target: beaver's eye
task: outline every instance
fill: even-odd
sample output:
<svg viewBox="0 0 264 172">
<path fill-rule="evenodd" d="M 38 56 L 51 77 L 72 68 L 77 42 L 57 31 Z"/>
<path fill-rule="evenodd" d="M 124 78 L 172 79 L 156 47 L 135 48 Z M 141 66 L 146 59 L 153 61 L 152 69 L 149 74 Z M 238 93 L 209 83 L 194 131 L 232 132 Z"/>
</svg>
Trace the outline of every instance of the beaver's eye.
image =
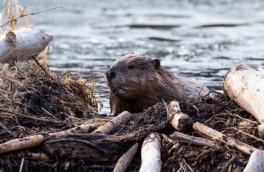
<svg viewBox="0 0 264 172">
<path fill-rule="evenodd" d="M 129 64 L 128 69 L 130 69 L 130 70 L 135 68 L 135 66 L 134 65 L 130 65 Z"/>
</svg>

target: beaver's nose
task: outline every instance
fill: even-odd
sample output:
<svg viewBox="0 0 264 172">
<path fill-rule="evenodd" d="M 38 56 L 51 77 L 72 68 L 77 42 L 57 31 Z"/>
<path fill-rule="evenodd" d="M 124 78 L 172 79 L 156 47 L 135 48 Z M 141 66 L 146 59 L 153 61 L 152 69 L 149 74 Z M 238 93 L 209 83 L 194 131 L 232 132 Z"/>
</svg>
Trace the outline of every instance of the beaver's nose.
<svg viewBox="0 0 264 172">
<path fill-rule="evenodd" d="M 110 69 L 106 71 L 105 74 L 108 79 L 113 79 L 115 76 L 116 75 L 114 71 Z"/>
</svg>

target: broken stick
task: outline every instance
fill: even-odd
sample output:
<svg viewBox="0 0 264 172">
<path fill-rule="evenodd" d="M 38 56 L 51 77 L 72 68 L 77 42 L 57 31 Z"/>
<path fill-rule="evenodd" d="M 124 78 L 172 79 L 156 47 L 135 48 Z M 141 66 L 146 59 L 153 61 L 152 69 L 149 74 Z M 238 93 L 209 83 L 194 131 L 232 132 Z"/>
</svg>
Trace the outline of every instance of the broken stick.
<svg viewBox="0 0 264 172">
<path fill-rule="evenodd" d="M 184 143 L 188 143 L 192 145 L 202 146 L 215 147 L 216 147 L 216 145 L 212 140 L 204 139 L 197 137 L 191 136 L 178 132 L 175 131 L 174 133 L 170 135 L 170 138 L 175 141 Z"/>
<path fill-rule="evenodd" d="M 258 150 L 260 150 L 256 148 L 246 144 L 242 142 L 227 136 L 226 135 L 211 128 L 198 122 L 197 122 L 193 124 L 193 129 L 202 133 L 210 137 L 215 140 L 222 142 L 230 146 L 235 148 L 248 155 L 250 155 L 253 151 Z"/>
<path fill-rule="evenodd" d="M 180 108 L 179 103 L 178 101 L 173 101 L 169 104 L 168 109 L 168 117 L 171 124 L 177 131 L 183 132 L 185 133 L 191 130 L 192 130 L 193 121 L 192 121 L 191 117 L 190 117 L 186 114 L 182 113 Z"/>
<path fill-rule="evenodd" d="M 161 140 L 159 135 L 155 133 L 150 133 L 145 139 L 142 145 L 141 154 L 142 163 L 140 168 L 139 172 L 160 172 L 161 170 L 162 163 L 161 159 L 161 155 L 160 151 L 161 147 Z"/>
<path fill-rule="evenodd" d="M 137 151 L 138 147 L 138 143 L 137 143 L 131 147 L 122 157 L 120 157 L 113 171 L 114 172 L 122 172 L 126 171 L 126 170 L 133 158 Z"/>
<path fill-rule="evenodd" d="M 115 117 L 111 120 L 109 121 L 101 127 L 94 131 L 94 133 L 99 132 L 103 134 L 109 134 L 114 130 L 116 129 L 129 118 L 131 117 L 131 114 L 127 111 L 125 111 L 119 114 L 119 115 Z"/>
</svg>

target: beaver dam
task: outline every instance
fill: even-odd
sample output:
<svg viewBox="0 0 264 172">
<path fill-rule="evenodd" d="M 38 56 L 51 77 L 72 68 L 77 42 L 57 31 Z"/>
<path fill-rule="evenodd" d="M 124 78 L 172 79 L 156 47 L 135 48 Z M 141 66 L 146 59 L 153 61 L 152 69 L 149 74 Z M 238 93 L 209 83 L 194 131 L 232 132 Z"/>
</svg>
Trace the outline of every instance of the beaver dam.
<svg viewBox="0 0 264 172">
<path fill-rule="evenodd" d="M 167 102 L 163 101 L 145 109 L 139 113 L 122 112 L 113 117 L 99 114 L 101 104 L 93 93 L 96 85 L 96 78 L 91 84 L 81 78 L 74 80 L 69 75 L 61 76 L 50 72 L 47 67 L 46 57 L 47 47 L 52 37 L 36 30 L 26 28 L 21 29 L 16 21 L 21 17 L 26 27 L 25 20 L 19 9 L 6 10 L 12 8 L 15 1 L 8 1 L 8 5 L 4 12 L 7 16 L 8 22 L 1 25 L 9 24 L 9 30 L 1 32 L 0 39 L 1 56 L 0 73 L 0 98 L 1 102 L 0 113 L 0 171 L 135 171 L 255 171 L 263 171 L 264 155 L 264 142 L 263 137 L 264 133 L 263 120 L 264 108 L 262 104 L 264 97 L 264 73 L 262 69 L 256 71 L 246 66 L 241 65 L 231 68 L 223 80 L 223 89 L 225 94 L 209 91 L 215 95 L 213 98 L 206 95 L 191 101 L 180 102 L 176 100 Z M 10 11 L 16 13 L 10 15 Z"/>
</svg>

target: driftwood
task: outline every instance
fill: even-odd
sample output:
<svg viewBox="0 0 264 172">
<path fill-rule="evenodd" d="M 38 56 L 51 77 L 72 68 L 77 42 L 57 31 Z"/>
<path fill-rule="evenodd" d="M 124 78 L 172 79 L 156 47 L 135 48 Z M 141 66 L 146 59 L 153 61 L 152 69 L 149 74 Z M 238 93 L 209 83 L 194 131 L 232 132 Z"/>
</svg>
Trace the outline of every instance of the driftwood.
<svg viewBox="0 0 264 172">
<path fill-rule="evenodd" d="M 131 147 L 122 157 L 120 157 L 113 171 L 114 172 L 122 172 L 126 171 L 127 168 L 133 158 L 137 151 L 138 147 L 138 143 L 137 143 Z"/>
<path fill-rule="evenodd" d="M 108 133 L 110 133 L 117 128 L 123 123 L 131 117 L 131 114 L 129 112 L 125 111 L 119 114 L 119 115 L 115 117 L 110 121 L 105 124 L 101 127 L 94 131 L 94 133 L 110 134 Z"/>
<path fill-rule="evenodd" d="M 19 59 L 28 60 L 32 59 L 32 57 L 35 57 L 41 53 L 46 47 L 53 37 L 44 33 L 40 32 L 41 31 L 25 28 L 21 29 L 20 29 L 13 31 L 11 31 L 6 34 L 1 35 L 0 38 L 0 61 L 4 63 L 8 63 Z"/>
<path fill-rule="evenodd" d="M 142 172 L 160 172 L 162 164 L 160 151 L 161 147 L 161 140 L 159 135 L 158 134 L 150 133 L 145 139 L 142 145 L 141 154 L 142 163 L 139 171 Z"/>
<path fill-rule="evenodd" d="M 255 151 L 251 154 L 251 155 L 246 167 L 244 170 L 244 172 L 263 172 L 264 170 L 264 155 L 263 151 L 257 150 Z"/>
<path fill-rule="evenodd" d="M 170 135 L 170 138 L 174 141 L 185 143 L 188 143 L 192 145 L 202 146 L 215 147 L 216 147 L 215 143 L 212 140 L 204 139 L 197 137 L 191 136 L 178 132 L 175 131 L 174 133 Z"/>
<path fill-rule="evenodd" d="M 17 150 L 28 148 L 40 145 L 44 140 L 44 136 L 42 135 L 34 135 L 36 136 L 31 136 L 20 139 L 17 139 L 11 140 L 0 145 L 0 153 L 4 153 L 12 151 Z"/>
<path fill-rule="evenodd" d="M 193 124 L 193 129 L 198 131 L 210 137 L 215 140 L 222 142 L 230 146 L 235 148 L 248 155 L 249 155 L 254 151 L 259 149 L 253 147 L 242 142 L 227 136 L 224 134 L 204 125 L 200 123 L 197 122 Z"/>
<path fill-rule="evenodd" d="M 172 126 L 177 130 L 181 132 L 188 132 L 188 131 L 192 130 L 193 121 L 192 120 L 189 116 L 181 112 L 180 105 L 179 107 L 179 102 L 175 101 L 173 101 L 169 104 L 168 109 L 168 114 L 169 120 Z"/>
<path fill-rule="evenodd" d="M 264 98 L 264 72 L 262 71 L 256 71 L 253 69 L 243 65 L 239 65 L 230 69 L 225 76 L 223 83 L 223 87 L 225 92 L 227 93 L 229 97 L 235 101 L 244 109 L 256 117 L 259 122 L 264 125 L 264 108 L 263 104 Z M 258 128 L 261 135 L 264 135 L 264 127 L 262 126 Z"/>
</svg>

